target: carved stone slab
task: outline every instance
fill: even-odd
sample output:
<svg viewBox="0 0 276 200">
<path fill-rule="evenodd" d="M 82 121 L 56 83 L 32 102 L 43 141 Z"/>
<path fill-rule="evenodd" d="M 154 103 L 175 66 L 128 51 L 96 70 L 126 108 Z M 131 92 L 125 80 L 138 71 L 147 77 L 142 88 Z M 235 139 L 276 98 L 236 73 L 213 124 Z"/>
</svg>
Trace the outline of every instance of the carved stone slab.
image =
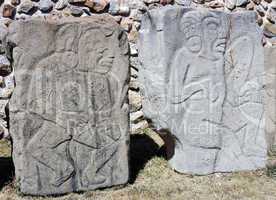
<svg viewBox="0 0 276 200">
<path fill-rule="evenodd" d="M 13 140 L 13 155 L 16 171 L 16 177 L 19 183 L 21 191 L 26 194 L 39 195 L 59 194 L 74 191 L 83 191 L 127 183 L 129 174 L 128 165 L 128 156 L 129 130 L 128 117 L 129 111 L 127 97 L 128 82 L 129 78 L 128 47 L 126 36 L 114 21 L 106 16 L 77 19 L 52 20 L 36 19 L 11 23 L 8 44 L 13 50 L 14 70 L 16 83 L 16 87 L 10 102 L 10 130 Z"/>
<path fill-rule="evenodd" d="M 142 85 L 143 107 L 146 116 L 151 119 L 155 127 L 162 132 L 166 131 L 173 135 L 175 147 L 170 160 L 171 167 L 182 173 L 201 174 L 247 170 L 252 170 L 265 167 L 267 151 L 264 128 L 264 104 L 263 100 L 264 94 L 264 60 L 263 49 L 261 41 L 262 35 L 260 30 L 255 22 L 255 14 L 250 12 L 229 14 L 223 12 L 168 6 L 157 10 L 151 11 L 144 16 L 140 36 L 140 58 L 142 65 L 140 72 L 140 81 Z"/>
<path fill-rule="evenodd" d="M 276 59 L 275 61 L 276 55 L 276 47 L 266 47 L 265 50 L 265 72 L 266 76 L 265 83 L 265 103 L 266 129 L 269 151 L 274 154 L 276 153 Z"/>
</svg>

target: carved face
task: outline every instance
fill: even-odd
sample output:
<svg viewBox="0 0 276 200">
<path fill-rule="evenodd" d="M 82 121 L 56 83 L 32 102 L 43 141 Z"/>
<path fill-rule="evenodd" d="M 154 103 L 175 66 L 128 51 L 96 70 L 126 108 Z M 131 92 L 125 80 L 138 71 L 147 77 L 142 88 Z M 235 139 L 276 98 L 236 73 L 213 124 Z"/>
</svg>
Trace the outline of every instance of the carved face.
<svg viewBox="0 0 276 200">
<path fill-rule="evenodd" d="M 183 34 L 184 32 L 184 37 L 185 45 L 189 51 L 199 56 L 204 57 L 208 59 L 215 60 L 219 58 L 224 54 L 226 45 L 226 38 L 228 30 L 227 31 L 227 26 L 225 26 L 227 22 L 222 22 L 223 20 L 214 14 L 214 13 L 206 15 L 196 12 L 190 12 L 184 16 L 181 22 L 181 27 Z"/>
<path fill-rule="evenodd" d="M 76 51 L 77 44 L 76 46 L 76 44 L 77 38 L 76 38 L 78 30 L 77 30 L 76 26 L 70 25 L 66 26 L 65 26 L 59 29 L 56 36 L 57 39 L 56 44 L 56 50 L 59 51 Z"/>
<path fill-rule="evenodd" d="M 101 74 L 105 74 L 109 72 L 110 71 L 113 64 L 114 57 L 115 54 L 112 47 L 109 47 L 109 38 L 104 35 L 100 30 L 90 30 L 87 34 L 82 37 L 83 38 L 79 46 L 79 49 L 84 52 L 83 54 L 88 56 L 89 57 L 80 58 L 80 63 L 81 61 L 82 65 L 88 68 L 93 69 L 93 71 Z"/>
</svg>

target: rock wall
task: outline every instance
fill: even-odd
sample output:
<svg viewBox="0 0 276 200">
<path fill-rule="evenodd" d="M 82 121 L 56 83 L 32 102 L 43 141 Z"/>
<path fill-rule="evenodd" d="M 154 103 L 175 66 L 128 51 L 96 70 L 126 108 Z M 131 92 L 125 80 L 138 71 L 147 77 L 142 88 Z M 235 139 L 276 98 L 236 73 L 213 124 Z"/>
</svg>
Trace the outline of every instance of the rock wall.
<svg viewBox="0 0 276 200">
<path fill-rule="evenodd" d="M 59 18 L 71 16 L 80 17 L 94 15 L 100 15 L 103 13 L 110 13 L 115 19 L 124 29 L 127 32 L 131 50 L 131 78 L 129 95 L 131 107 L 131 128 L 134 133 L 139 130 L 149 126 L 148 122 L 143 117 L 141 101 L 141 97 L 139 93 L 139 84 L 137 81 L 138 73 L 140 66 L 138 59 L 137 41 L 142 15 L 149 10 L 165 6 L 170 4 L 188 7 L 192 7 L 207 8 L 229 12 L 235 12 L 245 10 L 254 10 L 258 17 L 257 22 L 264 31 L 264 45 L 269 46 L 276 44 L 276 1 L 272 0 L 51 0 L 4 0 L 1 5 L 0 11 L 1 15 L 1 20 L 0 39 L 4 37 L 6 28 L 12 20 L 23 19 L 38 16 L 50 16 L 54 18 Z M 1 110 L 1 130 L 1 137 L 8 135 L 8 123 L 6 117 L 7 103 L 14 86 L 12 70 L 9 64 L 9 52 L 5 52 L 1 46 L 0 51 L 2 55 L 0 60 L 1 84 L 0 100 Z"/>
</svg>

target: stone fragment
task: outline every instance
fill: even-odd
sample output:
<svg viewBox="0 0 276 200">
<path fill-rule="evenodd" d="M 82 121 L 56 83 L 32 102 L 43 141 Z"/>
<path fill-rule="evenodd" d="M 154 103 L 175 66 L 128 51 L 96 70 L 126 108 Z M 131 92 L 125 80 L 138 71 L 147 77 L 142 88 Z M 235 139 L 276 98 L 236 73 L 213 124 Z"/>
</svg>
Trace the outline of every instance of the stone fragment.
<svg viewBox="0 0 276 200">
<path fill-rule="evenodd" d="M 160 0 L 144 0 L 142 1 L 148 4 L 157 3 L 159 3 Z"/>
<path fill-rule="evenodd" d="M 143 112 L 141 111 L 136 111 L 138 112 L 134 112 L 130 113 L 130 121 L 134 123 L 138 123 L 143 117 Z"/>
<path fill-rule="evenodd" d="M 149 127 L 149 125 L 147 121 L 145 120 L 143 120 L 139 122 L 134 124 L 131 124 L 131 133 L 134 134 L 140 133 L 140 132 Z"/>
<path fill-rule="evenodd" d="M 93 10 L 97 12 L 101 12 L 105 10 L 109 4 L 109 1 L 107 0 L 93 0 L 94 5 L 93 6 Z"/>
<path fill-rule="evenodd" d="M 269 152 L 276 153 L 276 88 L 275 90 L 276 82 L 276 63 L 275 59 L 276 55 L 276 47 L 266 47 L 265 50 L 265 113 L 266 135 L 267 139 L 268 147 Z"/>
<path fill-rule="evenodd" d="M 205 2 L 205 0 L 193 0 L 194 3 L 200 4 L 204 4 Z"/>
<path fill-rule="evenodd" d="M 136 79 L 132 77 L 131 77 L 129 86 L 131 90 L 138 91 L 139 91 L 139 84 L 137 80 L 138 79 Z"/>
<path fill-rule="evenodd" d="M 67 7 L 68 3 L 68 0 L 58 0 L 58 1 L 55 5 L 55 9 L 60 10 L 65 9 L 63 8 Z"/>
<path fill-rule="evenodd" d="M 142 101 L 141 97 L 138 92 L 130 90 L 129 91 L 129 96 L 130 110 L 131 112 L 135 112 L 141 109 L 142 107 Z"/>
<path fill-rule="evenodd" d="M 225 0 L 225 7 L 231 10 L 233 10 L 236 6 L 236 4 L 237 0 Z"/>
<path fill-rule="evenodd" d="M 11 4 L 15 6 L 19 5 L 21 1 L 22 0 L 11 0 Z"/>
<path fill-rule="evenodd" d="M 211 8 L 220 8 L 224 7 L 224 4 L 218 1 L 212 1 L 207 5 Z"/>
<path fill-rule="evenodd" d="M 22 13 L 27 14 L 31 14 L 36 10 L 36 6 L 35 5 L 32 1 L 28 0 L 24 0 L 19 6 L 17 10 L 17 11 L 19 14 Z"/>
<path fill-rule="evenodd" d="M 133 21 L 127 18 L 123 18 L 120 23 L 121 27 L 127 32 L 129 32 L 130 31 L 132 27 Z"/>
<path fill-rule="evenodd" d="M 129 15 L 130 11 L 130 9 L 127 4 L 123 4 L 118 0 L 110 0 L 109 5 L 109 10 L 108 12 L 113 15 Z"/>
<path fill-rule="evenodd" d="M 10 74 L 12 70 L 10 62 L 5 55 L 0 55 L 0 76 L 5 76 L 9 74 L 9 72 Z"/>
<path fill-rule="evenodd" d="M 266 16 L 268 20 L 274 24 L 276 23 L 276 8 L 271 7 L 267 12 L 267 15 Z"/>
<path fill-rule="evenodd" d="M 87 0 L 69 0 L 67 1 L 71 4 L 83 3 Z"/>
<path fill-rule="evenodd" d="M 51 0 L 40 0 L 38 6 L 40 11 L 44 13 L 50 12 L 53 8 L 53 4 Z"/>
<path fill-rule="evenodd" d="M 264 31 L 268 31 L 274 35 L 276 36 L 276 24 L 274 24 L 269 20 L 265 18 L 264 19 Z"/>
<path fill-rule="evenodd" d="M 17 84 L 9 104 L 10 120 L 10 131 L 13 141 L 13 157 L 16 177 L 20 191 L 25 194 L 38 195 L 53 195 L 62 194 L 74 191 L 84 191 L 108 187 L 115 185 L 127 183 L 129 174 L 128 159 L 129 127 L 128 120 L 129 112 L 127 94 L 129 76 L 128 49 L 128 43 L 125 34 L 114 20 L 106 15 L 78 19 L 70 17 L 58 20 L 48 19 L 30 19 L 23 21 L 15 21 L 9 27 L 8 44 L 13 44 L 13 67 Z"/>
<path fill-rule="evenodd" d="M 160 9 L 150 11 L 144 16 L 140 32 L 139 55 L 142 65 L 139 70 L 140 88 L 142 99 L 143 111 L 146 118 L 150 119 L 157 130 L 167 130 L 175 139 L 174 153 L 169 161 L 171 167 L 181 173 L 200 174 L 208 174 L 216 172 L 227 172 L 259 169 L 265 167 L 267 156 L 267 151 L 264 127 L 264 99 L 264 59 L 262 43 L 262 33 L 256 22 L 256 16 L 254 12 L 230 13 L 200 9 L 167 6 Z"/>
<path fill-rule="evenodd" d="M 2 100 L 6 100 L 10 98 L 14 90 L 15 84 L 14 77 L 13 73 L 10 74 L 4 77 L 2 77 L 3 80 L 2 81 L 0 89 L 0 99 Z"/>
<path fill-rule="evenodd" d="M 160 0 L 160 2 L 159 3 L 163 5 L 171 4 L 173 1 L 174 0 Z"/>
<path fill-rule="evenodd" d="M 236 6 L 238 7 L 247 5 L 250 1 L 251 0 L 236 0 Z"/>
<path fill-rule="evenodd" d="M 12 18 L 14 17 L 15 13 L 15 7 L 9 4 L 4 4 L 3 6 L 2 15 L 3 17 Z"/>
<path fill-rule="evenodd" d="M 83 11 L 81 7 L 70 5 L 70 11 L 72 16 L 78 17 L 82 16 L 84 12 Z"/>
<path fill-rule="evenodd" d="M 190 6 L 192 2 L 192 0 L 175 0 L 175 3 L 182 6 Z"/>
</svg>

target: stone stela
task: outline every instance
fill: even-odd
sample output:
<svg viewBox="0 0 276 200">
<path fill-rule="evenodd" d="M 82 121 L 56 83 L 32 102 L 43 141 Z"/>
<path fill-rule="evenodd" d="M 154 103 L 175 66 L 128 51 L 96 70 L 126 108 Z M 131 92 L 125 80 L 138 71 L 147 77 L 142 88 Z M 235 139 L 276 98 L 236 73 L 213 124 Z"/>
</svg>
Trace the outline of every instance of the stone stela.
<svg viewBox="0 0 276 200">
<path fill-rule="evenodd" d="M 151 119 L 155 128 L 161 132 L 166 132 L 171 135 L 174 141 L 173 153 L 169 161 L 172 168 L 179 172 L 194 174 L 208 174 L 216 172 L 225 172 L 249 170 L 264 168 L 266 163 L 267 147 L 265 139 L 264 114 L 264 55 L 262 43 L 262 31 L 257 27 L 255 12 L 248 12 L 228 14 L 224 12 L 168 6 L 157 10 L 152 10 L 143 17 L 140 33 L 140 58 L 142 65 L 139 76 L 142 87 L 143 107 L 146 117 Z"/>
<path fill-rule="evenodd" d="M 24 21 L 15 21 L 10 26 L 7 40 L 8 48 L 12 49 L 14 71 L 16 86 L 9 105 L 10 113 L 10 131 L 13 141 L 13 157 L 15 165 L 16 177 L 22 193 L 36 195 L 42 195 L 61 194 L 76 191 L 83 191 L 127 183 L 129 175 L 128 158 L 129 128 L 128 120 L 129 110 L 127 95 L 129 75 L 128 44 L 126 36 L 114 20 L 106 16 L 77 19 L 70 18 L 61 20 L 41 19 L 32 19 Z"/>
</svg>

